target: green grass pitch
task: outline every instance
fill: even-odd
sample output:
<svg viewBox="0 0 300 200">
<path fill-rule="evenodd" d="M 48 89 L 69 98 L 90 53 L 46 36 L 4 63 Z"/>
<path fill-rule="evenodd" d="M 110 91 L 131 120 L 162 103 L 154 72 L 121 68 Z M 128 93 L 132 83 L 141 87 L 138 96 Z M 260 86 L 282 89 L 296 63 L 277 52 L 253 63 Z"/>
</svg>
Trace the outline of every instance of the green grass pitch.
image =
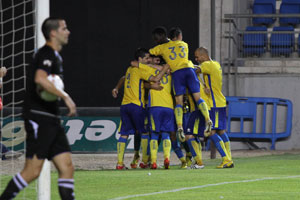
<svg viewBox="0 0 300 200">
<path fill-rule="evenodd" d="M 215 169 L 220 161 L 219 159 L 211 160 L 204 160 L 205 164 L 205 168 L 200 170 L 195 170 L 179 169 L 179 166 L 171 166 L 170 170 L 160 169 L 154 170 L 146 169 L 126 170 L 120 171 L 112 170 L 90 171 L 75 171 L 75 192 L 77 200 L 102 200 L 113 199 L 148 200 L 153 199 L 174 200 L 195 199 L 214 200 L 218 199 L 227 200 L 251 200 L 255 199 L 270 200 L 287 200 L 300 199 L 300 155 L 285 154 L 283 155 L 264 156 L 247 158 L 234 158 L 235 168 L 231 169 Z M 60 199 L 58 195 L 56 179 L 57 179 L 57 173 L 52 173 L 51 199 L 55 200 Z M 25 189 L 26 199 L 36 199 L 35 189 Z M 19 194 L 17 199 L 23 199 L 23 192 Z"/>
</svg>

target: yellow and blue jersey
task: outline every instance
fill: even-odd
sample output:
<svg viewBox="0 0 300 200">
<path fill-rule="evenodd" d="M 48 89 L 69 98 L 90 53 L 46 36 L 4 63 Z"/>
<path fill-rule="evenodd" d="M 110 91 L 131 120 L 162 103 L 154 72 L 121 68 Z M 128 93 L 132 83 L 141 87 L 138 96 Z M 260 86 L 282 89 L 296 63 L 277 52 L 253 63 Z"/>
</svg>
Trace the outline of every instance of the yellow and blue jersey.
<svg viewBox="0 0 300 200">
<path fill-rule="evenodd" d="M 149 80 L 149 79 L 152 75 L 151 73 L 144 69 L 131 66 L 127 69 L 125 77 L 124 90 L 124 94 L 123 99 L 121 105 L 124 105 L 132 103 L 143 107 L 145 106 L 144 92 L 144 84 L 143 80 Z"/>
<path fill-rule="evenodd" d="M 220 65 L 217 61 L 211 61 L 206 61 L 201 64 L 201 72 L 203 73 L 204 77 L 205 84 L 210 87 L 211 93 L 209 97 L 208 95 L 208 102 L 206 102 L 209 107 L 226 107 L 226 99 L 224 95 L 222 93 L 222 69 Z"/>
<path fill-rule="evenodd" d="M 163 107 L 172 109 L 174 108 L 172 95 L 171 95 L 172 79 L 171 75 L 165 74 L 161 80 L 160 82 L 163 88 L 161 91 L 157 90 L 151 89 L 148 97 L 148 106 L 151 107 Z M 159 70 L 157 70 L 153 69 L 152 72 L 153 75 L 157 75 L 159 72 Z"/>
<path fill-rule="evenodd" d="M 183 41 L 179 41 L 179 40 L 174 41 L 170 40 L 169 42 L 159 45 L 158 45 L 153 48 L 149 50 L 150 54 L 158 56 L 159 54 L 163 57 L 167 64 L 169 64 L 172 73 L 180 69 L 187 68 L 192 68 L 194 67 L 192 62 L 188 60 L 188 52 L 189 54 L 188 44 Z"/>
</svg>

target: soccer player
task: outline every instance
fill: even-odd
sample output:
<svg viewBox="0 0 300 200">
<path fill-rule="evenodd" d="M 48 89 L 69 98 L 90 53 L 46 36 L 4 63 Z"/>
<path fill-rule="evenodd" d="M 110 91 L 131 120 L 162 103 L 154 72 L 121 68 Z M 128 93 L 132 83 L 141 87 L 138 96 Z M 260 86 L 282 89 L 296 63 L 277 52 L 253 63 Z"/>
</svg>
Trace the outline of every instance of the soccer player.
<svg viewBox="0 0 300 200">
<path fill-rule="evenodd" d="M 175 131 L 175 121 L 173 107 L 174 109 L 173 101 L 171 93 L 171 83 L 172 79 L 170 74 L 166 73 L 160 81 L 163 88 L 161 91 L 153 90 L 151 89 L 149 93 L 149 100 L 148 104 L 149 110 L 149 117 L 151 133 L 150 149 L 151 153 L 151 168 L 156 170 L 157 166 L 157 158 L 158 144 L 158 140 L 161 134 L 163 144 L 164 160 L 164 165 L 165 169 L 169 169 L 170 160 L 171 142 L 170 137 L 170 133 Z M 150 72 L 154 75 L 158 74 L 160 70 L 155 70 L 154 68 L 150 68 Z M 141 64 L 140 67 L 144 67 Z"/>
<path fill-rule="evenodd" d="M 134 135 L 134 156 L 132 161 L 130 164 L 131 168 L 135 169 L 137 168 L 140 157 L 139 153 L 141 145 L 141 135 L 137 130 Z M 124 86 L 123 85 L 125 81 L 125 76 L 124 76 L 120 78 L 116 86 L 112 91 L 112 96 L 115 98 L 117 98 L 120 88 Z M 160 82 L 156 82 L 151 84 L 148 82 L 144 81 L 144 85 L 145 89 L 150 89 L 161 90 L 164 88 L 158 83 Z M 148 121 L 146 116 L 145 121 L 145 127 L 149 128 L 148 127 Z M 145 105 L 147 104 L 146 93 L 145 91 Z M 149 132 L 147 129 L 146 132 Z M 147 112 L 146 109 L 145 112 Z M 147 114 L 144 115 L 147 116 Z M 159 63 L 154 63 L 157 64 Z M 137 65 L 138 67 L 138 64 Z M 148 152 L 147 153 L 148 155 Z"/>
<path fill-rule="evenodd" d="M 190 164 L 191 169 L 200 169 L 204 168 L 204 165 L 202 159 L 202 148 L 200 140 L 200 137 L 204 137 L 205 122 L 205 118 L 204 117 L 197 107 L 191 95 L 188 95 L 189 105 L 190 111 L 191 113 L 188 119 L 188 121 L 184 131 L 185 131 L 186 135 L 185 133 L 186 140 L 192 155 L 195 161 L 195 163 L 191 165 Z"/>
<path fill-rule="evenodd" d="M 149 136 L 144 126 L 145 113 L 144 110 L 144 84 L 143 80 L 158 82 L 169 68 L 166 64 L 158 75 L 154 76 L 147 71 L 149 70 L 143 68 L 130 66 L 127 70 L 125 77 L 124 94 L 121 107 L 120 109 L 121 113 L 121 120 L 119 130 L 120 137 L 117 145 L 118 153 L 118 163 L 116 169 L 120 170 L 126 168 L 123 162 L 124 159 L 125 145 L 130 134 L 133 134 L 137 131 L 143 135 L 141 135 L 142 155 L 142 163 L 140 163 L 141 168 L 146 168 L 148 161 L 147 149 L 148 145 Z M 140 64 L 148 64 L 150 60 L 150 56 L 149 52 L 145 49 L 139 48 L 135 53 L 135 59 L 139 61 Z"/>
<path fill-rule="evenodd" d="M 56 18 L 47 18 L 42 25 L 42 31 L 46 40 L 46 44 L 38 50 L 34 57 L 32 64 L 28 70 L 27 85 L 23 110 L 23 115 L 25 123 L 25 129 L 27 133 L 26 142 L 26 157 L 24 169 L 19 173 L 13 177 L 2 194 L 0 200 L 5 200 L 12 199 L 31 182 L 39 176 L 45 159 L 52 160 L 59 173 L 58 186 L 61 199 L 66 200 L 75 199 L 74 190 L 74 181 L 73 177 L 74 169 L 71 158 L 70 147 L 59 117 L 59 109 L 57 100 L 51 102 L 43 100 L 37 92 L 37 87 L 41 87 L 48 92 L 60 97 L 65 103 L 69 110 L 68 116 L 74 116 L 76 113 L 76 106 L 70 96 L 65 92 L 57 89 L 47 78 L 50 74 L 62 75 L 63 71 L 62 64 L 62 59 L 59 53 L 63 46 L 67 44 L 70 32 L 67 28 L 65 20 Z"/>
<path fill-rule="evenodd" d="M 172 73 L 173 83 L 173 88 L 175 92 L 175 97 L 176 105 L 174 110 L 177 126 L 178 128 L 177 133 L 181 141 L 184 142 L 185 138 L 183 130 L 183 96 L 186 92 L 187 87 L 189 91 L 193 96 L 195 100 L 199 109 L 204 116 L 206 121 L 206 125 L 205 132 L 211 132 L 212 121 L 210 119 L 208 110 L 205 101 L 201 99 L 200 92 L 200 88 L 199 81 L 195 72 L 194 67 L 192 62 L 188 60 L 188 44 L 182 41 L 182 31 L 178 28 L 172 28 L 169 33 L 170 41 L 166 42 L 167 38 L 165 30 L 159 27 L 152 32 L 153 38 L 157 40 L 157 43 L 162 43 L 149 50 L 150 53 L 154 55 L 161 55 L 170 67 Z"/>
<path fill-rule="evenodd" d="M 209 56 L 208 50 L 204 47 L 201 47 L 195 50 L 195 59 L 201 66 L 197 71 L 204 75 L 205 83 L 209 87 L 210 91 L 208 98 L 208 104 L 211 108 L 210 112 L 210 116 L 213 121 L 213 125 L 212 129 L 211 134 L 206 135 L 210 138 L 215 145 L 223 160 L 221 164 L 217 168 L 226 168 L 233 167 L 233 163 L 231 155 L 230 142 L 228 136 L 226 132 L 226 100 L 222 92 L 222 69 L 220 65 L 217 61 L 213 61 Z"/>
<path fill-rule="evenodd" d="M 171 94 L 171 76 L 169 72 L 160 80 L 163 90 L 161 91 L 156 91 L 150 90 L 149 98 L 149 102 L 148 106 L 149 112 L 150 130 L 152 127 L 151 136 L 150 146 L 151 152 L 151 168 L 156 170 L 157 166 L 156 159 L 157 161 L 157 152 L 161 139 L 163 140 L 164 159 L 164 163 L 165 169 L 169 169 L 170 155 L 170 147 L 169 145 L 171 140 L 171 145 L 175 153 L 181 162 L 181 168 L 187 168 L 187 164 L 177 140 L 175 130 L 176 130 L 175 125 L 176 126 L 174 119 L 174 110 L 173 98 Z M 155 75 L 162 69 L 160 65 L 164 64 L 164 60 L 160 57 L 151 55 L 152 61 L 148 66 L 150 66 L 154 69 L 148 68 L 151 72 Z M 137 62 L 132 61 L 131 64 L 134 66 L 138 66 Z M 140 67 L 144 67 L 141 64 Z"/>
</svg>

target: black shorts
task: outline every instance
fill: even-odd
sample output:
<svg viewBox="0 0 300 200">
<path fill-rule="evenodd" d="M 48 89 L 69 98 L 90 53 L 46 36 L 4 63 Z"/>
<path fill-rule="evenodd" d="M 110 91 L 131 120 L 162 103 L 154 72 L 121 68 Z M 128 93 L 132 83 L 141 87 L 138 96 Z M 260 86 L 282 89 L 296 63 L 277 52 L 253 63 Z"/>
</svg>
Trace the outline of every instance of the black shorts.
<svg viewBox="0 0 300 200">
<path fill-rule="evenodd" d="M 63 127 L 62 126 L 59 118 L 50 117 L 41 115 L 35 115 L 29 119 L 25 119 L 25 129 L 27 133 L 26 142 L 26 158 L 32 158 L 35 154 L 40 159 L 46 159 L 51 160 L 55 156 L 61 153 L 67 152 L 71 152 L 70 146 L 68 141 Z"/>
</svg>

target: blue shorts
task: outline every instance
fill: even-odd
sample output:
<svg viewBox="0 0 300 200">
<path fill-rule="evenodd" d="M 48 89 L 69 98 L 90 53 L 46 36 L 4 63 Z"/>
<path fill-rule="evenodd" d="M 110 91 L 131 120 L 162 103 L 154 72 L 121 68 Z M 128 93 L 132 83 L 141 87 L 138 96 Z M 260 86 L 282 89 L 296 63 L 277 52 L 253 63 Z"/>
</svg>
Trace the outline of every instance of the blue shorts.
<svg viewBox="0 0 300 200">
<path fill-rule="evenodd" d="M 171 132 L 176 130 L 176 124 L 175 117 L 173 109 L 169 108 L 161 107 L 152 107 L 149 109 L 149 113 L 151 125 L 150 127 L 152 132 Z"/>
<path fill-rule="evenodd" d="M 199 80 L 194 69 L 192 68 L 185 68 L 178 70 L 173 73 L 172 74 L 173 87 L 175 95 L 176 96 L 186 94 L 186 89 L 187 87 L 190 93 L 195 93 L 200 92 L 200 85 Z"/>
<path fill-rule="evenodd" d="M 213 125 L 212 129 L 215 130 L 226 130 L 226 107 L 214 108 L 212 107 L 210 111 L 209 110 L 210 117 L 213 123 Z"/>
<path fill-rule="evenodd" d="M 127 104 L 125 105 L 121 105 L 120 110 L 121 116 L 121 120 L 119 130 L 119 134 L 124 135 L 133 135 L 137 131 L 140 133 L 144 133 L 148 132 L 145 129 L 145 112 L 144 108 L 135 104 Z"/>
<path fill-rule="evenodd" d="M 205 119 L 201 112 L 202 111 L 196 110 L 198 111 L 193 111 L 190 116 L 185 130 L 184 130 L 186 135 L 193 135 L 197 137 L 204 137 L 205 123 Z"/>
</svg>

